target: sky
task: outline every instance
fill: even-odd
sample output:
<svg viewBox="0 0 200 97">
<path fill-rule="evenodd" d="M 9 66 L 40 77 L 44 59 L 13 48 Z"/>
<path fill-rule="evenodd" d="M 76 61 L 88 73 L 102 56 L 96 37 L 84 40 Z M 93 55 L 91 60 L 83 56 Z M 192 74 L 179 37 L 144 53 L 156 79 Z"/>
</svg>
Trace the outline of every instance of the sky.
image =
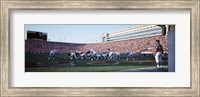
<svg viewBox="0 0 200 97">
<path fill-rule="evenodd" d="M 100 36 L 103 33 L 109 33 L 114 31 L 118 31 L 129 28 L 134 26 L 136 25 L 130 24 L 26 24 L 24 25 L 25 27 L 24 29 L 25 33 L 25 40 L 26 38 L 27 30 L 29 30 L 43 32 L 47 33 L 48 37 L 47 41 L 63 42 L 80 43 L 95 43 L 102 42 Z"/>
</svg>

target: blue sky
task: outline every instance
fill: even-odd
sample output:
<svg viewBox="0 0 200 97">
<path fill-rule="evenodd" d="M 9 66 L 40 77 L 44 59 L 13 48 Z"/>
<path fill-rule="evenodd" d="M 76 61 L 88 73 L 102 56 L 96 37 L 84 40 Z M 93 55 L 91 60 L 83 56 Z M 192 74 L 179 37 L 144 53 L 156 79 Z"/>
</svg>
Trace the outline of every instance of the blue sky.
<svg viewBox="0 0 200 97">
<path fill-rule="evenodd" d="M 26 37 L 27 30 L 37 31 L 42 32 L 44 32 L 48 34 L 48 41 L 64 42 L 81 43 L 92 43 L 101 42 L 100 36 L 101 34 L 106 32 L 109 33 L 115 31 L 117 31 L 132 27 L 133 27 L 133 24 L 25 24 L 25 39 Z"/>
</svg>

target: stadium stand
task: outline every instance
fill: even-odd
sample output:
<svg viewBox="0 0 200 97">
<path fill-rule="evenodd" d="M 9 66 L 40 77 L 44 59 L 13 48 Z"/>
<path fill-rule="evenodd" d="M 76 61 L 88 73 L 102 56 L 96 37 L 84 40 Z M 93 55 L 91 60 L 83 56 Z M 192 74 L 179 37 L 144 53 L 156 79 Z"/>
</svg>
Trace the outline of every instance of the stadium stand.
<svg viewBox="0 0 200 97">
<path fill-rule="evenodd" d="M 156 44 L 155 40 L 159 39 L 161 44 L 163 45 L 164 51 L 166 53 L 168 53 L 167 38 L 168 37 L 162 36 L 155 36 L 151 37 L 141 38 L 126 40 L 103 43 L 88 43 L 84 44 L 78 43 L 69 43 L 57 42 L 53 42 L 38 40 L 25 40 L 25 52 L 38 53 L 49 53 L 49 51 L 56 48 L 56 49 L 60 49 L 58 51 L 58 53 L 69 53 L 69 50 L 73 50 L 81 52 L 86 52 L 91 49 L 102 52 L 106 52 L 108 48 L 112 50 L 111 51 L 119 52 L 123 53 L 128 50 L 128 51 L 137 52 L 155 52 L 155 44 Z"/>
</svg>

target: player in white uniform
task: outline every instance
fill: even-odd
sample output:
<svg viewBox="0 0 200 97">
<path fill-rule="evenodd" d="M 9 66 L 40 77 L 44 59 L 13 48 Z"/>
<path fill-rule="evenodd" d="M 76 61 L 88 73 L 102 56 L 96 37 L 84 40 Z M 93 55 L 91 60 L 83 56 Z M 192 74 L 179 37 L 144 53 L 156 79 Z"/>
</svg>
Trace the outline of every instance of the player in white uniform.
<svg viewBox="0 0 200 97">
<path fill-rule="evenodd" d="M 162 45 L 161 45 L 159 40 L 156 40 L 157 44 L 156 45 L 155 60 L 156 60 L 157 68 L 163 68 L 162 65 L 162 59 L 163 49 Z"/>
<path fill-rule="evenodd" d="M 73 60 L 73 58 L 78 59 L 76 55 L 76 51 L 74 50 L 70 50 L 70 59 Z"/>
<path fill-rule="evenodd" d="M 112 60 L 110 59 L 114 60 L 116 57 L 116 52 L 109 51 L 111 50 L 109 48 L 108 50 L 108 60 Z"/>
<path fill-rule="evenodd" d="M 90 50 L 91 56 L 91 61 L 93 61 L 95 59 L 96 51 L 93 49 Z"/>
<path fill-rule="evenodd" d="M 48 60 L 52 59 L 50 58 L 52 57 L 54 61 L 55 57 L 55 55 L 57 51 L 58 50 L 54 49 L 50 51 Z"/>
</svg>

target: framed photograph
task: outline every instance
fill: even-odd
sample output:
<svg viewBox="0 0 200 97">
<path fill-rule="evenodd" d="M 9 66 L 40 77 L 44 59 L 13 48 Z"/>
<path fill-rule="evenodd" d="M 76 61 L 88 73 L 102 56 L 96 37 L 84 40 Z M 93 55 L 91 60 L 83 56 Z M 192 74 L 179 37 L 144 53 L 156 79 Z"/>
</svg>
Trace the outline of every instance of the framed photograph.
<svg viewBox="0 0 200 97">
<path fill-rule="evenodd" d="M 60 24 L 25 24 L 25 35 L 26 33 L 25 42 L 25 72 L 168 72 L 168 52 L 172 49 L 170 44 L 168 49 L 168 43 L 171 43 L 172 39 L 168 38 L 172 32 L 175 33 L 175 25 L 148 25 L 126 24 Z M 174 70 L 169 70 L 169 72 L 175 72 L 175 67 Z M 172 42 L 176 42 L 174 38 Z M 174 28 L 172 31 L 172 27 Z"/>
<path fill-rule="evenodd" d="M 199 84 L 199 22 L 199 12 L 200 8 L 199 4 L 199 0 L 193 1 L 165 1 L 161 0 L 155 1 L 136 1 L 132 0 L 118 1 L 117 0 L 101 1 L 96 0 L 92 1 L 85 0 L 83 1 L 60 0 L 56 1 L 43 1 L 31 0 L 25 1 L 21 0 L 7 1 L 2 0 L 1 3 L 1 72 L 1 96 L 5 97 L 10 96 L 200 96 Z"/>
</svg>

